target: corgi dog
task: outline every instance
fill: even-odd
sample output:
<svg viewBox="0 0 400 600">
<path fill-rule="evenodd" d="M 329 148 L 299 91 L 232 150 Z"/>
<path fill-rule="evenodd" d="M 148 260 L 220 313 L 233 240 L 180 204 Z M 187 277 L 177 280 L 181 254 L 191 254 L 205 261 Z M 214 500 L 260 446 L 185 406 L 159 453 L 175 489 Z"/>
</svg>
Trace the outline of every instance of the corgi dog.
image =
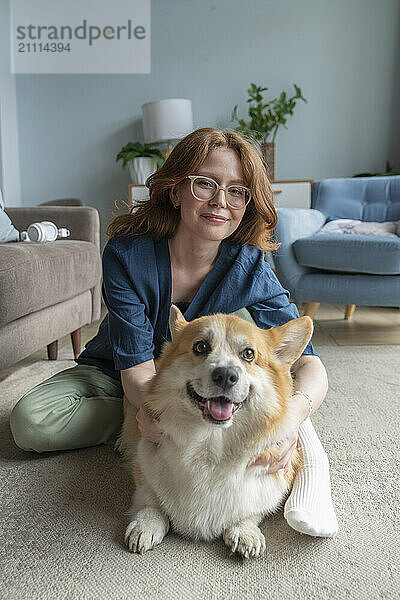
<svg viewBox="0 0 400 600">
<path fill-rule="evenodd" d="M 265 537 L 258 526 L 265 516 L 272 514 L 280 507 L 291 487 L 297 471 L 302 465 L 301 449 L 295 447 L 287 474 L 282 470 L 269 474 L 262 465 L 251 465 L 258 458 L 272 459 L 279 451 L 277 443 L 294 432 L 300 421 L 300 405 L 292 398 L 293 384 L 290 368 L 302 353 L 312 335 L 313 323 L 308 316 L 291 320 L 282 326 L 265 330 L 235 315 L 218 313 L 187 322 L 178 308 L 172 304 L 169 319 L 171 341 L 165 343 L 156 364 L 156 374 L 144 387 L 145 404 L 158 420 L 164 435 L 158 445 L 141 437 L 136 418 L 137 409 L 124 397 L 124 417 L 122 429 L 115 446 L 123 454 L 136 486 L 128 514 L 130 521 L 125 532 L 125 542 L 130 551 L 141 554 L 161 543 L 170 527 L 177 533 L 195 540 L 212 540 L 222 535 L 226 545 L 244 558 L 261 555 L 266 549 Z"/>
</svg>

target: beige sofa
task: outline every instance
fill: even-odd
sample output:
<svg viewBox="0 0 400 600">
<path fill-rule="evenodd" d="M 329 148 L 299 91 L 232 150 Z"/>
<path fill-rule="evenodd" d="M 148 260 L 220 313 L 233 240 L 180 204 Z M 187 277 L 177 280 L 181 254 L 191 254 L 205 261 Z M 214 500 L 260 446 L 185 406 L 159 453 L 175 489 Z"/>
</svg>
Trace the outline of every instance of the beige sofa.
<svg viewBox="0 0 400 600">
<path fill-rule="evenodd" d="M 99 319 L 101 307 L 101 271 L 99 214 L 95 208 L 84 206 L 54 206 L 62 201 L 54 201 L 45 205 L 30 207 L 6 207 L 6 211 L 17 230 L 22 231 L 35 221 L 53 221 L 60 227 L 66 227 L 72 232 L 69 238 L 46 243 L 9 242 L 0 244 L 0 369 L 8 367 L 43 347 L 47 346 L 49 359 L 57 359 L 57 340 L 63 336 L 71 334 L 75 357 L 79 355 L 81 346 L 80 328 Z"/>
</svg>

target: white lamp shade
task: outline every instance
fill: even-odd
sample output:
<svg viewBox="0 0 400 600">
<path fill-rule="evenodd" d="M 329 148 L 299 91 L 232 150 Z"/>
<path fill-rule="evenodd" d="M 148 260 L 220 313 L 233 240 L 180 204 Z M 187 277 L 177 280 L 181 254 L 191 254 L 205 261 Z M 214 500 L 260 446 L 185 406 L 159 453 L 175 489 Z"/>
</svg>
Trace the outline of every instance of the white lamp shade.
<svg viewBox="0 0 400 600">
<path fill-rule="evenodd" d="M 193 121 L 191 100 L 186 99 L 166 99 L 147 103 L 142 105 L 142 110 L 144 137 L 145 142 L 148 143 L 179 139 L 184 137 L 193 130 Z"/>
</svg>

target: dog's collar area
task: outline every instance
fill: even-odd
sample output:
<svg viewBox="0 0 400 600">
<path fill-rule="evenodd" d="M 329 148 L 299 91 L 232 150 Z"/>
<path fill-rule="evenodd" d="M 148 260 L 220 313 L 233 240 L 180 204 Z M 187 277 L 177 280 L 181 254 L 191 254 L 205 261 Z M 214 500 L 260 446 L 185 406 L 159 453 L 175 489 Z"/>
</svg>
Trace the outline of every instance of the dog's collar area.
<svg viewBox="0 0 400 600">
<path fill-rule="evenodd" d="M 236 403 L 224 396 L 220 396 L 207 398 L 200 396 L 194 389 L 190 382 L 187 382 L 186 387 L 187 393 L 192 401 L 202 412 L 204 417 L 216 423 L 221 423 L 228 422 L 236 411 L 242 406 L 243 402 Z"/>
</svg>

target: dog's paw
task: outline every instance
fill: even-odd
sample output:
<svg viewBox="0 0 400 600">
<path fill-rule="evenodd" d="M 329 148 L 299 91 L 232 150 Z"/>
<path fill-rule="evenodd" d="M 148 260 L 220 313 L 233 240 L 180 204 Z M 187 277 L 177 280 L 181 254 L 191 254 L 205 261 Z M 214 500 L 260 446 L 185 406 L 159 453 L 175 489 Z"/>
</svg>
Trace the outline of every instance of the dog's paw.
<svg viewBox="0 0 400 600">
<path fill-rule="evenodd" d="M 264 553 L 266 549 L 266 541 L 264 535 L 256 524 L 249 520 L 244 520 L 239 523 L 232 526 L 225 530 L 223 535 L 223 539 L 226 545 L 231 548 L 232 553 L 237 552 L 247 559 L 251 557 L 257 557 Z"/>
<path fill-rule="evenodd" d="M 125 534 L 125 543 L 130 551 L 142 554 L 148 550 L 152 550 L 162 541 L 169 529 L 169 523 L 168 518 L 157 509 L 148 507 L 141 510 L 136 514 L 135 519 L 128 524 Z"/>
</svg>

